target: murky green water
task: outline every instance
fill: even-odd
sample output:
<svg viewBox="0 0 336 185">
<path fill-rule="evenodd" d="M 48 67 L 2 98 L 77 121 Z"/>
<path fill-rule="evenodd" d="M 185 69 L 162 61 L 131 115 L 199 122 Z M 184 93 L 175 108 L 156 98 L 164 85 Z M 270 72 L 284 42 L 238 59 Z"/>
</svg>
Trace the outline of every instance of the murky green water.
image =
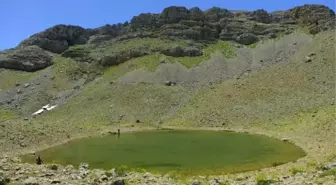
<svg viewBox="0 0 336 185">
<path fill-rule="evenodd" d="M 163 172 L 178 171 L 179 173 L 192 174 L 215 174 L 239 172 L 258 169 L 284 163 L 295 160 L 306 155 L 303 150 L 295 145 L 275 139 L 264 136 L 230 132 L 216 131 L 150 131 L 152 132 L 121 133 L 120 138 L 113 136 L 98 137 L 75 140 L 66 144 L 43 151 L 39 153 L 45 162 L 50 163 L 70 164 L 77 165 L 83 162 L 89 163 L 91 167 L 98 168 L 109 169 L 124 165 L 132 169 L 143 169 L 154 172 Z M 34 156 L 23 156 L 24 161 L 29 162 L 34 162 Z"/>
</svg>

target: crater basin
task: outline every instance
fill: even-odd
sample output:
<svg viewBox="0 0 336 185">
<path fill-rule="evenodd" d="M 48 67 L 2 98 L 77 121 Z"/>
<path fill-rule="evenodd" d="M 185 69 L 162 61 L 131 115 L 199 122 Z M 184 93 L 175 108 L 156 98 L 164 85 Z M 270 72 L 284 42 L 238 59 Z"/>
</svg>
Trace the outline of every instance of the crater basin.
<svg viewBox="0 0 336 185">
<path fill-rule="evenodd" d="M 135 132 L 131 133 L 121 133 L 119 137 L 116 135 L 86 138 L 71 141 L 65 144 L 42 151 L 38 153 L 45 163 L 55 163 L 65 165 L 72 165 L 77 166 L 81 163 L 88 163 L 91 168 L 110 169 L 119 167 L 123 165 L 132 170 L 144 169 L 150 172 L 166 173 L 173 171 L 183 174 L 189 175 L 212 174 L 221 174 L 257 170 L 262 168 L 274 166 L 293 161 L 305 156 L 305 152 L 300 148 L 289 142 L 284 142 L 277 139 L 261 135 L 256 135 L 223 131 L 179 131 L 165 130 L 163 131 Z M 34 162 L 36 156 L 28 155 L 22 157 L 25 162 Z"/>
</svg>

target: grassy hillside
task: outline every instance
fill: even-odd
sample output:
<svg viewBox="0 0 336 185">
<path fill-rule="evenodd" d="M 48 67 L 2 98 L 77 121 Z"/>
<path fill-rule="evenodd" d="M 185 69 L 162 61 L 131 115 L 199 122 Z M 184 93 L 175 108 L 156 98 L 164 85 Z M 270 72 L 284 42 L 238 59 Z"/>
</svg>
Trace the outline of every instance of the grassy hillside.
<svg viewBox="0 0 336 185">
<path fill-rule="evenodd" d="M 304 141 L 308 137 L 317 133 L 316 137 L 321 137 L 328 147 L 333 133 L 323 134 L 331 125 L 334 118 L 335 76 L 334 33 L 330 31 L 319 34 L 296 55 L 290 57 L 290 62 L 281 62 L 268 68 L 254 71 L 239 78 L 232 78 L 213 85 L 197 86 L 165 86 L 161 84 L 139 83 L 117 83 L 117 79 L 138 68 L 143 68 L 151 71 L 157 68 L 163 56 L 158 54 L 133 59 L 114 67 L 102 68 L 92 63 L 82 63 L 61 57 L 54 57 L 54 66 L 35 73 L 27 73 L 42 82 L 37 88 L 43 96 L 28 96 L 19 112 L 26 110 L 26 115 L 30 120 L 26 121 L 21 117 L 0 122 L 3 128 L 2 137 L 4 146 L 11 146 L 18 149 L 24 149 L 19 144 L 23 142 L 29 146 L 33 147 L 37 144 L 52 144 L 66 138 L 95 133 L 127 126 L 137 128 L 147 126 L 164 127 L 168 126 L 209 127 L 229 128 L 238 130 L 243 129 L 258 131 L 262 130 L 266 134 L 279 136 L 288 134 L 292 136 L 301 129 L 311 132 L 299 132 L 305 135 L 297 138 L 297 142 Z M 206 55 L 192 58 L 184 57 L 175 59 L 189 67 L 206 59 L 210 54 L 217 50 L 229 58 L 241 53 L 235 53 L 232 46 L 226 42 L 219 42 L 214 45 L 209 45 L 203 49 Z M 61 103 L 58 109 L 31 119 L 28 115 L 57 96 L 61 97 L 54 102 Z M 303 60 L 311 52 L 315 53 L 312 62 L 307 63 Z M 4 108 L 5 114 L 16 115 L 18 110 Z M 176 61 L 170 57 L 164 57 L 169 61 Z M 308 144 L 303 142 L 302 147 Z M 9 87 L 14 87 L 13 82 Z M 312 121 L 311 126 L 307 123 Z"/>
</svg>

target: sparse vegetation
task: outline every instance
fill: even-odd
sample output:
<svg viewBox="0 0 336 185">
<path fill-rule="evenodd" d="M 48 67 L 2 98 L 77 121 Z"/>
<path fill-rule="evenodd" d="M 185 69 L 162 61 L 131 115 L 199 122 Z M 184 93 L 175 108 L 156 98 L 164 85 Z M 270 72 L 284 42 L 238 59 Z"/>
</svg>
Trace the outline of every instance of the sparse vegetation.
<svg viewBox="0 0 336 185">
<path fill-rule="evenodd" d="M 334 168 L 330 168 L 332 169 L 329 169 L 320 174 L 319 177 L 322 178 L 328 176 L 335 176 L 336 178 L 336 169 Z"/>
<path fill-rule="evenodd" d="M 121 176 L 125 176 L 128 170 L 128 167 L 126 165 L 122 165 L 117 167 L 116 166 L 115 171 L 117 175 L 123 177 Z"/>
<path fill-rule="evenodd" d="M 3 121 L 15 118 L 16 116 L 16 115 L 13 111 L 4 109 L 0 109 L 0 121 Z"/>
<path fill-rule="evenodd" d="M 17 83 L 21 83 L 30 79 L 39 74 L 38 73 L 38 72 L 33 73 L 29 72 L 25 72 L 10 70 L 5 70 L 1 69 L 0 72 L 0 78 L 4 79 L 2 80 L 0 80 L 0 89 L 14 88 Z"/>
<path fill-rule="evenodd" d="M 270 179 L 264 174 L 260 174 L 256 176 L 255 179 L 257 185 L 271 185 L 274 181 Z"/>
<path fill-rule="evenodd" d="M 297 175 L 295 174 L 300 173 L 306 172 L 305 171 L 304 167 L 294 167 L 290 169 L 290 173 L 293 175 Z"/>
</svg>

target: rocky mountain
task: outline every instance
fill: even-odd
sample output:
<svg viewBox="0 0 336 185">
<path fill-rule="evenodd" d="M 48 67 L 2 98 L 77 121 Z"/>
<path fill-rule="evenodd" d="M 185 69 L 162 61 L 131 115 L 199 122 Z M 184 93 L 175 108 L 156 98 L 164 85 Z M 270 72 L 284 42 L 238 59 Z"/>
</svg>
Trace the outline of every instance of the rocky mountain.
<svg viewBox="0 0 336 185">
<path fill-rule="evenodd" d="M 35 34 L 20 43 L 17 47 L 0 52 L 0 129 L 0 184 L 161 184 L 172 185 L 222 184 L 251 185 L 255 184 L 302 185 L 320 184 L 335 185 L 335 81 L 335 13 L 324 5 L 305 5 L 282 11 L 270 12 L 261 9 L 255 11 L 231 10 L 215 7 L 208 10 L 172 6 L 166 8 L 159 14 L 144 13 L 134 17 L 128 22 L 89 29 L 71 25 L 57 25 Z M 88 168 L 86 164 L 79 168 L 57 164 L 46 165 L 22 164 L 18 158 L 22 154 L 38 154 L 40 150 L 78 138 L 112 134 L 119 129 L 123 132 L 163 129 L 190 129 L 223 130 L 265 135 L 295 144 L 306 152 L 306 157 L 285 164 L 275 163 L 269 168 L 235 174 L 186 177 L 181 177 L 176 174 L 155 174 L 127 171 L 121 176 L 116 169 L 100 170 Z"/>
<path fill-rule="evenodd" d="M 131 50 L 115 51 L 109 53 L 105 57 L 104 53 L 96 51 L 96 56 L 92 56 L 91 48 L 104 48 L 108 42 L 115 43 L 136 38 L 154 38 L 164 40 L 188 40 L 192 43 L 196 43 L 213 42 L 217 40 L 232 41 L 245 45 L 249 45 L 264 39 L 275 38 L 285 34 L 289 34 L 301 27 L 305 27 L 312 35 L 335 27 L 335 13 L 327 7 L 322 5 L 305 5 L 284 11 L 268 12 L 262 9 L 250 12 L 248 11 L 232 11 L 222 8 L 216 7 L 203 11 L 197 7 L 189 9 L 182 7 L 173 6 L 165 8 L 161 14 L 144 13 L 132 18 L 130 23 L 126 22 L 122 24 L 107 25 L 94 29 L 85 29 L 79 26 L 67 25 L 57 25 L 39 33 L 33 35 L 20 43 L 18 47 L 0 53 L 0 67 L 28 71 L 35 71 L 47 67 L 53 64 L 47 59 L 45 59 L 45 51 L 76 59 L 81 62 L 98 62 L 105 66 L 115 65 L 126 61 L 130 59 L 150 54 L 151 53 L 160 52 L 166 55 L 179 57 L 186 56 L 197 56 L 202 55 L 201 47 L 196 47 L 192 45 L 188 47 L 179 47 L 147 48 L 145 45 L 139 48 L 132 48 Z M 24 47 L 37 46 L 44 50 L 41 50 L 35 48 L 33 52 L 29 52 L 28 61 L 16 55 L 31 50 Z M 77 45 L 82 45 L 87 46 L 80 48 L 71 48 Z"/>
</svg>

